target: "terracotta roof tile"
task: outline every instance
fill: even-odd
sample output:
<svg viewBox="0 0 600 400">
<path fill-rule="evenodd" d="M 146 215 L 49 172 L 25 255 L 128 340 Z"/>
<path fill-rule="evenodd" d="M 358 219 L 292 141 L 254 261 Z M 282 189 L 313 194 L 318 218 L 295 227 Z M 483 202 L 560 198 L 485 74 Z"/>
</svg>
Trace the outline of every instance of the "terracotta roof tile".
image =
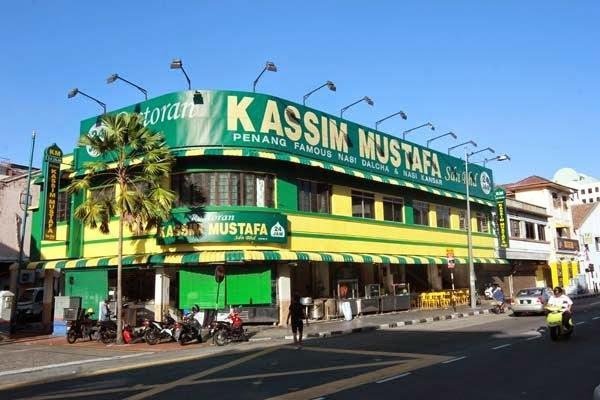
<svg viewBox="0 0 600 400">
<path fill-rule="evenodd" d="M 596 207 L 600 203 L 590 203 L 586 204 L 582 204 L 574 205 L 571 208 L 574 229 L 578 230 L 585 221 L 586 219 Z"/>
</svg>

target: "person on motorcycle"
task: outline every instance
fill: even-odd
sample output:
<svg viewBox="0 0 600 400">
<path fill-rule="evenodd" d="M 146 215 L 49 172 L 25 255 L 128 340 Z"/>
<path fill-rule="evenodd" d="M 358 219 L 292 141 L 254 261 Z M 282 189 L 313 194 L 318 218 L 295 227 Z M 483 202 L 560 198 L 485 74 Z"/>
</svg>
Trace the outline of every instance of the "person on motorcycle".
<svg viewBox="0 0 600 400">
<path fill-rule="evenodd" d="M 498 306 L 501 312 L 504 312 L 505 306 L 505 297 L 502 288 L 496 283 L 494 283 L 493 286 L 492 294 L 492 298 L 498 302 L 500 302 Z"/>
<path fill-rule="evenodd" d="M 553 290 L 554 295 L 549 298 L 547 305 L 555 307 L 561 307 L 563 310 L 562 318 L 564 328 L 570 329 L 571 311 L 573 301 L 566 295 L 561 287 L 557 286 Z"/>
</svg>

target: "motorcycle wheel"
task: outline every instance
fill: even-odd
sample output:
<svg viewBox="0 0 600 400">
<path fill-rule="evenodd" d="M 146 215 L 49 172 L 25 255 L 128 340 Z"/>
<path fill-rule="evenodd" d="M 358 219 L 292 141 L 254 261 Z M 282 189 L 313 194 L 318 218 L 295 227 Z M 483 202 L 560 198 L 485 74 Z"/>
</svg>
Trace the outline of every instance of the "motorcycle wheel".
<svg viewBox="0 0 600 400">
<path fill-rule="evenodd" d="M 219 346 L 224 346 L 226 343 L 227 345 L 227 334 L 225 330 L 223 329 L 221 329 L 215 334 L 214 339 L 215 344 L 216 344 Z"/>
<path fill-rule="evenodd" d="M 105 344 L 109 344 L 113 342 L 116 337 L 116 335 L 114 338 L 110 331 L 106 330 L 103 330 L 99 333 L 101 342 Z"/>
<path fill-rule="evenodd" d="M 145 341 L 150 345 L 156 345 L 159 341 L 160 339 L 158 333 L 155 329 L 151 329 L 146 332 L 145 337 Z"/>
<path fill-rule="evenodd" d="M 67 336 L 66 338 L 68 343 L 71 344 L 75 343 L 77 339 L 77 334 L 74 330 L 70 330 L 67 334 Z"/>
<path fill-rule="evenodd" d="M 181 346 L 184 346 L 187 340 L 189 340 L 187 334 L 183 333 L 181 334 L 180 335 L 178 341 Z"/>
<path fill-rule="evenodd" d="M 557 341 L 559 337 L 559 327 L 555 326 L 556 327 L 550 327 L 549 329 L 550 337 L 552 341 Z"/>
</svg>

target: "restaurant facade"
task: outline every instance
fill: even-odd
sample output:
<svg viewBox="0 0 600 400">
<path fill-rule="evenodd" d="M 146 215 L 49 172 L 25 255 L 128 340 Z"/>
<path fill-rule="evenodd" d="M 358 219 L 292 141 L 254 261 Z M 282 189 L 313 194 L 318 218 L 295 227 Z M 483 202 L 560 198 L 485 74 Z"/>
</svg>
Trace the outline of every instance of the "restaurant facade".
<svg viewBox="0 0 600 400">
<path fill-rule="evenodd" d="M 399 305 L 383 308 L 384 300 L 402 294 L 450 288 L 447 254 L 455 257 L 454 277 L 457 288 L 469 287 L 467 250 L 465 169 L 463 160 L 290 101 L 263 94 L 228 91 L 189 91 L 167 94 L 113 112 L 139 112 L 150 130 L 163 132 L 167 144 L 176 160 L 167 186 L 177 194 L 170 218 L 156 231 L 137 234 L 125 231 L 123 269 L 123 296 L 136 320 L 149 313 L 160 319 L 165 311 L 188 309 L 195 304 L 207 309 L 240 306 L 248 322 L 277 323 L 284 321 L 293 293 L 315 299 L 314 316 L 330 318 L 340 314 L 339 300 L 352 301 L 354 314 L 376 311 L 372 299 L 377 299 L 377 311 L 397 309 Z M 61 295 L 83 297 L 83 306 L 97 309 L 100 301 L 114 293 L 116 281 L 118 219 L 111 220 L 108 235 L 84 226 L 73 215 L 86 196 L 115 196 L 115 187 L 99 185 L 83 193 L 70 195 L 64 190 L 71 180 L 86 172 L 86 163 L 98 159 L 98 155 L 82 146 L 61 157 L 57 198 L 48 202 L 51 175 L 37 181 L 41 189 L 41 199 L 33 214 L 31 269 L 61 272 Z M 492 170 L 470 164 L 469 173 L 473 258 L 477 272 L 490 264 L 504 264 L 504 260 L 496 258 L 495 238 L 489 221 L 494 204 Z M 100 116 L 81 121 L 80 135 L 103 135 Z M 47 236 L 49 209 L 55 218 L 55 236 Z M 223 283 L 215 282 L 215 269 L 225 273 Z"/>
</svg>

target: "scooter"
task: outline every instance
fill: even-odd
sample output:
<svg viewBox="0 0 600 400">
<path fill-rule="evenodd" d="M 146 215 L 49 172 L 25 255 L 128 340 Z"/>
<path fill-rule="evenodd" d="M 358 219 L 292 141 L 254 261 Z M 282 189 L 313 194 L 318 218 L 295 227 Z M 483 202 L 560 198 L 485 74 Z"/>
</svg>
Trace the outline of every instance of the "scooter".
<svg viewBox="0 0 600 400">
<path fill-rule="evenodd" d="M 247 333 L 243 327 L 243 322 L 239 314 L 235 308 L 232 308 L 227 318 L 232 322 L 224 321 L 217 321 L 210 327 L 213 332 L 213 340 L 216 345 L 221 346 L 233 341 L 248 341 Z"/>
<path fill-rule="evenodd" d="M 548 312 L 546 319 L 547 324 L 550 335 L 551 341 L 556 341 L 560 338 L 568 339 L 572 335 L 574 328 L 574 323 L 573 318 L 570 318 L 569 323 L 569 328 L 566 328 L 563 324 L 563 308 L 559 306 L 546 306 L 545 308 Z"/>
<path fill-rule="evenodd" d="M 182 346 L 186 343 L 196 339 L 198 343 L 202 343 L 201 330 L 201 325 L 199 321 L 195 318 L 197 312 L 193 311 L 184 316 L 182 322 L 177 322 L 175 325 L 175 340 L 179 342 Z"/>
<path fill-rule="evenodd" d="M 158 344 L 162 340 L 168 338 L 171 340 L 175 340 L 175 327 L 176 323 L 174 319 L 166 314 L 164 322 L 156 321 L 149 321 L 145 322 L 145 332 L 144 339 L 149 345 L 153 345 Z"/>
<path fill-rule="evenodd" d="M 90 318 L 94 313 L 93 309 L 89 309 L 86 311 L 81 310 L 79 314 L 77 319 L 72 321 L 68 321 L 67 326 L 67 333 L 66 338 L 68 343 L 71 344 L 75 343 L 77 339 L 84 339 L 88 337 L 90 341 L 91 341 L 96 333 L 95 324 L 96 326 L 96 321 Z"/>
</svg>

